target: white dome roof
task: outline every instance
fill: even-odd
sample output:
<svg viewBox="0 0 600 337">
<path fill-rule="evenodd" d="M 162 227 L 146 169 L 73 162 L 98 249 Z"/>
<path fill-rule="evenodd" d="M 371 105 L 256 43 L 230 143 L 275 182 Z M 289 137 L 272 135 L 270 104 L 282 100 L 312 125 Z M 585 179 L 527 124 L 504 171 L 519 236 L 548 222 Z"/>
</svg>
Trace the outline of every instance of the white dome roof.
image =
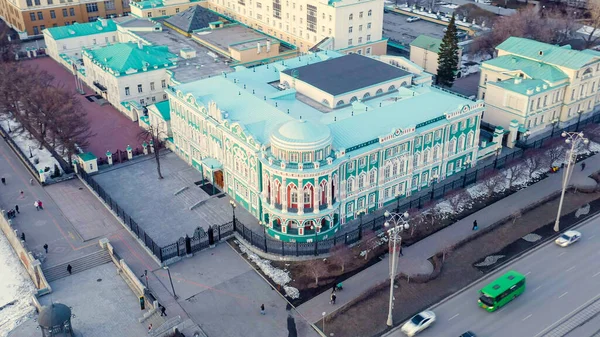
<svg viewBox="0 0 600 337">
<path fill-rule="evenodd" d="M 272 144 L 280 148 L 283 148 L 291 150 L 315 150 L 319 148 L 323 148 L 331 144 L 332 140 L 331 132 L 328 126 L 320 123 L 303 120 L 294 120 L 283 123 L 271 136 L 271 140 Z"/>
</svg>

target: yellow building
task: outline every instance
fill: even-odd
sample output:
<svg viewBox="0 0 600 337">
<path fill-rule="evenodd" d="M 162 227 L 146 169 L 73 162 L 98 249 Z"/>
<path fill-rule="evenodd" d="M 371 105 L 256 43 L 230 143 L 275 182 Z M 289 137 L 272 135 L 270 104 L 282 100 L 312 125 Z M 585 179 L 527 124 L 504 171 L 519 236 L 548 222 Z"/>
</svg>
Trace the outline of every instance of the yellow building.
<svg viewBox="0 0 600 337">
<path fill-rule="evenodd" d="M 483 63 L 481 69 L 478 98 L 485 100 L 487 110 L 483 118 L 486 122 L 509 129 L 511 133 L 510 140 L 507 145 L 512 146 L 518 137 L 527 131 L 532 134 L 551 130 L 555 127 L 564 127 L 585 118 L 598 109 L 600 73 L 600 52 L 590 50 L 576 51 L 567 46 L 561 47 L 522 38 L 511 37 L 496 47 L 498 56 Z"/>
<path fill-rule="evenodd" d="M 427 72 L 437 75 L 438 65 L 438 58 L 439 50 L 442 40 L 425 35 L 421 35 L 410 43 L 410 60 L 421 67 Z M 459 49 L 459 61 L 462 57 L 462 49 Z"/>
</svg>

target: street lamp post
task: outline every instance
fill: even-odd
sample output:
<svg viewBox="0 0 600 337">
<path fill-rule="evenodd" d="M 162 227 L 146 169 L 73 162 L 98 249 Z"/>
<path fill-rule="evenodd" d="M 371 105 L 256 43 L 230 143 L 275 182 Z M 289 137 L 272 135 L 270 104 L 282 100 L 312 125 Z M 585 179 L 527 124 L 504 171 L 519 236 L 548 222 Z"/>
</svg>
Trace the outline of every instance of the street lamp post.
<svg viewBox="0 0 600 337">
<path fill-rule="evenodd" d="M 316 257 L 318 255 L 317 246 L 317 232 L 316 225 L 311 225 L 311 230 L 314 230 L 314 253 Z"/>
<path fill-rule="evenodd" d="M 528 130 L 526 130 L 523 134 L 525 144 L 527 144 L 527 140 L 531 134 L 532 133 Z"/>
<path fill-rule="evenodd" d="M 359 218 L 360 223 L 359 224 L 359 240 L 362 239 L 362 227 L 363 221 L 362 223 L 362 218 L 365 212 L 363 211 L 365 210 L 360 210 L 356 212 L 356 216 L 360 217 Z"/>
<path fill-rule="evenodd" d="M 32 148 L 33 147 L 29 146 L 30 158 L 32 158 L 33 157 L 32 152 Z"/>
<path fill-rule="evenodd" d="M 463 167 L 465 171 L 464 175 L 463 176 L 463 187 L 467 186 L 466 185 L 466 178 L 468 170 L 470 167 L 471 161 L 470 159 L 466 159 L 464 163 L 463 162 Z"/>
<path fill-rule="evenodd" d="M 167 270 L 168 274 L 168 275 L 172 289 L 173 295 L 176 300 L 178 297 L 175 292 L 171 276 L 169 267 L 168 266 L 164 266 L 163 269 Z"/>
<path fill-rule="evenodd" d="M 559 122 L 558 118 L 554 118 L 556 119 L 553 119 L 551 123 L 552 123 L 552 128 L 551 137 L 553 137 L 555 130 L 557 124 L 558 126 L 558 120 Z"/>
<path fill-rule="evenodd" d="M 261 221 L 259 221 L 259 225 L 263 228 L 264 242 L 264 249 L 266 253 L 267 251 L 267 237 L 266 228 L 267 226 L 265 222 Z"/>
<path fill-rule="evenodd" d="M 578 110 L 577 112 L 578 116 L 578 122 L 577 120 L 576 130 L 574 131 L 578 131 L 579 129 L 580 122 L 583 111 L 584 110 Z"/>
<path fill-rule="evenodd" d="M 383 214 L 388 220 L 384 223 L 385 227 L 391 227 L 388 232 L 390 238 L 389 245 L 392 250 L 390 253 L 391 266 L 390 267 L 390 289 L 387 325 L 392 328 L 393 324 L 393 316 L 392 316 L 394 296 L 393 295 L 394 284 L 396 273 L 397 246 L 401 245 L 401 240 L 400 233 L 404 230 L 406 230 L 410 227 L 406 219 L 410 216 L 406 212 L 402 214 L 398 213 L 391 213 L 387 211 Z"/>
<path fill-rule="evenodd" d="M 400 212 L 399 207 L 399 205 L 401 194 L 399 193 L 396 194 L 397 203 L 396 212 Z"/>
<path fill-rule="evenodd" d="M 494 168 L 497 168 L 498 157 L 501 151 L 501 146 L 498 146 L 495 151 L 495 155 Z"/>
<path fill-rule="evenodd" d="M 234 201 L 232 200 L 230 200 L 230 204 L 232 208 L 233 219 L 233 223 L 234 231 L 236 230 L 236 222 L 235 211 L 236 205 Z"/>
<path fill-rule="evenodd" d="M 563 132 L 561 135 L 565 140 L 566 143 L 571 145 L 571 149 L 568 151 L 567 158 L 567 167 L 563 174 L 562 188 L 561 193 L 557 216 L 554 227 L 554 232 L 559 232 L 560 228 L 559 224 L 560 222 L 560 218 L 565 192 L 569 182 L 575 155 L 575 148 L 577 144 L 581 141 L 586 145 L 589 141 L 586 137 L 585 139 L 583 132 Z"/>
<path fill-rule="evenodd" d="M 439 175 L 437 174 L 433 174 L 431 178 L 430 183 L 432 187 L 431 190 L 431 200 L 435 199 L 434 198 L 434 195 L 435 185 L 437 182 L 439 178 Z"/>
</svg>

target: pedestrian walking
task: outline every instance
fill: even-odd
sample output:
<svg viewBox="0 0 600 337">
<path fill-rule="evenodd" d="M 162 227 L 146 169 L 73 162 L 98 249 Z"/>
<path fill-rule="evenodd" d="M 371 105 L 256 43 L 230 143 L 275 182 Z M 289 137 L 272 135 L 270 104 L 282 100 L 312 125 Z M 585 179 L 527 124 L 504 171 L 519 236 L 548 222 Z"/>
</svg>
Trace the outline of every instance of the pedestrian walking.
<svg viewBox="0 0 600 337">
<path fill-rule="evenodd" d="M 26 237 L 24 233 L 22 231 L 21 236 L 21 240 L 24 242 L 26 242 Z"/>
<path fill-rule="evenodd" d="M 47 255 L 48 251 L 48 244 L 44 244 L 43 248 L 45 249 L 45 252 Z"/>
<path fill-rule="evenodd" d="M 21 213 L 19 211 L 19 206 L 17 205 L 15 205 L 15 209 L 17 213 Z"/>
<path fill-rule="evenodd" d="M 20 196 L 23 197 L 24 196 L 24 192 L 22 189 L 20 192 Z"/>
<path fill-rule="evenodd" d="M 331 293 L 334 294 L 337 290 L 337 284 L 333 286 L 332 291 Z"/>
<path fill-rule="evenodd" d="M 472 229 L 473 231 L 478 230 L 478 225 L 476 219 L 473 223 L 473 227 Z"/>
<path fill-rule="evenodd" d="M 40 207 L 40 206 L 38 201 L 35 201 L 34 203 L 34 207 L 35 207 L 38 212 Z"/>
<path fill-rule="evenodd" d="M 153 326 L 151 322 L 148 327 L 148 333 L 151 333 Z"/>
<path fill-rule="evenodd" d="M 67 270 L 70 275 L 72 275 L 72 266 L 69 264 L 68 263 Z"/>
<path fill-rule="evenodd" d="M 29 183 L 30 181 L 30 185 L 33 185 L 33 181 L 34 183 L 33 179 L 30 179 Z"/>
<path fill-rule="evenodd" d="M 403 256 L 403 252 L 402 249 L 403 251 L 402 245 L 400 245 L 399 252 L 400 255 Z"/>
<path fill-rule="evenodd" d="M 2 184 L 6 185 L 6 181 L 5 177 L 3 177 L 1 178 Z"/>
<path fill-rule="evenodd" d="M 586 165 L 585 161 L 584 163 L 583 161 L 581 164 L 581 171 L 583 171 L 585 169 Z"/>
<path fill-rule="evenodd" d="M 166 312 L 166 308 L 162 305 L 160 306 L 161 316 L 167 316 Z"/>
<path fill-rule="evenodd" d="M 330 299 L 331 304 L 334 305 L 335 305 L 336 299 L 336 297 L 335 293 L 332 293 Z"/>
<path fill-rule="evenodd" d="M 265 308 L 264 304 L 261 304 L 260 309 L 260 311 L 261 315 L 265 315 Z"/>
<path fill-rule="evenodd" d="M 43 205 L 41 200 L 36 201 L 38 202 L 39 208 L 43 210 Z"/>
</svg>

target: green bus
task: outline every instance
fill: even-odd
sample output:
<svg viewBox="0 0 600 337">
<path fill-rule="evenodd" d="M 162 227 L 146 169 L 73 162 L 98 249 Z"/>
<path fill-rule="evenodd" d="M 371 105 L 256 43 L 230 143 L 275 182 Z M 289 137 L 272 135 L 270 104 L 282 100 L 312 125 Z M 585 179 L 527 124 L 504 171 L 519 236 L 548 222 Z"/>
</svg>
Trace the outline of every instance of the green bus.
<svg viewBox="0 0 600 337">
<path fill-rule="evenodd" d="M 479 291 L 481 295 L 478 301 L 479 306 L 490 312 L 495 311 L 514 299 L 525 291 L 526 278 L 524 275 L 512 270 L 511 270 L 495 280 Z"/>
</svg>

